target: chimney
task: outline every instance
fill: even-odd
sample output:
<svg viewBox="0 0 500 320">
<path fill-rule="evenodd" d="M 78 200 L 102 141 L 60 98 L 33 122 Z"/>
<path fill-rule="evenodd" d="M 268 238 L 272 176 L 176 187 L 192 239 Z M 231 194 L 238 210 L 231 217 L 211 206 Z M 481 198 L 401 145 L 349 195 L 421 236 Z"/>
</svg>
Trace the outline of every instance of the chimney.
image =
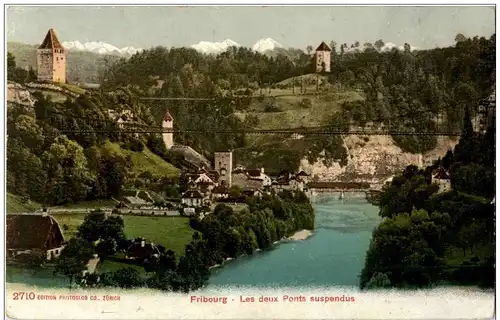
<svg viewBox="0 0 500 320">
<path fill-rule="evenodd" d="M 261 167 L 261 172 L 263 175 L 265 171 L 264 167 Z"/>
<path fill-rule="evenodd" d="M 145 246 L 145 242 L 143 239 L 141 242 L 141 247 L 144 248 Z"/>
</svg>

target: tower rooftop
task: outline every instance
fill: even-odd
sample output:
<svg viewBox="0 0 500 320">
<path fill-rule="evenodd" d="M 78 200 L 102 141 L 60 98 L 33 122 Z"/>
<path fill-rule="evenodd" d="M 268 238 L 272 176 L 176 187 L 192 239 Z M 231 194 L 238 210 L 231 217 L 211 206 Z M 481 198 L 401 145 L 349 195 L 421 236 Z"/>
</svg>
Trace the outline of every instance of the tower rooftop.
<svg viewBox="0 0 500 320">
<path fill-rule="evenodd" d="M 37 48 L 40 49 L 64 49 L 64 48 L 59 41 L 56 35 L 54 30 L 51 27 L 47 33 L 45 38 L 41 45 Z"/>
<path fill-rule="evenodd" d="M 166 121 L 173 121 L 173 118 L 170 113 L 169 110 L 167 110 L 164 116 L 163 120 Z"/>
<path fill-rule="evenodd" d="M 323 42 L 317 47 L 316 51 L 331 51 L 331 50 L 328 45 L 324 42 Z"/>
</svg>

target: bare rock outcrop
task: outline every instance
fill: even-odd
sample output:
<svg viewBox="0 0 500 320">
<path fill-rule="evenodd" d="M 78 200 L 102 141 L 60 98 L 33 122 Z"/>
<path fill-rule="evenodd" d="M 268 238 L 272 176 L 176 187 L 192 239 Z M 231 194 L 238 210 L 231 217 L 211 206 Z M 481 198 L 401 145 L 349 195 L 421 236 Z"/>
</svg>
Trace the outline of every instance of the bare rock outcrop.
<svg viewBox="0 0 500 320">
<path fill-rule="evenodd" d="M 439 137 L 436 148 L 424 154 L 412 154 L 407 152 L 403 152 L 398 146 L 396 146 L 390 136 L 363 136 L 351 135 L 343 138 L 344 146 L 347 150 L 348 156 L 348 164 L 342 168 L 337 162 L 330 166 L 326 166 L 320 158 L 316 163 L 311 163 L 306 159 L 301 160 L 300 170 L 303 170 L 319 180 L 328 181 L 346 181 L 369 182 L 373 184 L 380 184 L 406 167 L 411 164 L 422 167 L 432 164 L 433 161 L 445 155 L 447 151 L 453 148 L 458 141 L 443 137 Z"/>
<path fill-rule="evenodd" d="M 33 108 L 36 100 L 27 89 L 20 84 L 12 82 L 8 82 L 7 87 L 7 107 L 14 105 L 20 105 Z"/>
</svg>

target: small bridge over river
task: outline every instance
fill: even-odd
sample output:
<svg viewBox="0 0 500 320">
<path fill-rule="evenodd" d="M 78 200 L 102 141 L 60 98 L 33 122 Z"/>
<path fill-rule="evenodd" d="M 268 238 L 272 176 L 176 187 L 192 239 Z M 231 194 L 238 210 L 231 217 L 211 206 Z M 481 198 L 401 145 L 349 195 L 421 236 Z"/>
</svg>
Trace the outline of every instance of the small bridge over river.
<svg viewBox="0 0 500 320">
<path fill-rule="evenodd" d="M 376 185 L 363 182 L 326 182 L 312 182 L 308 184 L 308 189 L 306 193 L 311 200 L 316 200 L 319 198 L 329 198 L 344 199 L 351 196 L 358 197 L 353 195 L 361 195 L 370 201 L 375 200 L 382 191 L 381 185 Z"/>
</svg>

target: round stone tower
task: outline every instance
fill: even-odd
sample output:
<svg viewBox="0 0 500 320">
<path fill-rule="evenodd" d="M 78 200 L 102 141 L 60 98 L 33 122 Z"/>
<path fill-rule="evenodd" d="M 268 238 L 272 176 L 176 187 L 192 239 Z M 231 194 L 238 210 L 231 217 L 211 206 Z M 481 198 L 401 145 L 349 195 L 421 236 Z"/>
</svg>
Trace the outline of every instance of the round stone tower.
<svg viewBox="0 0 500 320">
<path fill-rule="evenodd" d="M 167 110 L 163 118 L 162 124 L 162 128 L 170 130 L 173 130 L 173 118 L 169 112 L 168 110 Z M 164 143 L 167 150 L 171 149 L 174 144 L 173 139 L 173 132 L 163 132 L 162 136 L 163 138 Z"/>
</svg>

